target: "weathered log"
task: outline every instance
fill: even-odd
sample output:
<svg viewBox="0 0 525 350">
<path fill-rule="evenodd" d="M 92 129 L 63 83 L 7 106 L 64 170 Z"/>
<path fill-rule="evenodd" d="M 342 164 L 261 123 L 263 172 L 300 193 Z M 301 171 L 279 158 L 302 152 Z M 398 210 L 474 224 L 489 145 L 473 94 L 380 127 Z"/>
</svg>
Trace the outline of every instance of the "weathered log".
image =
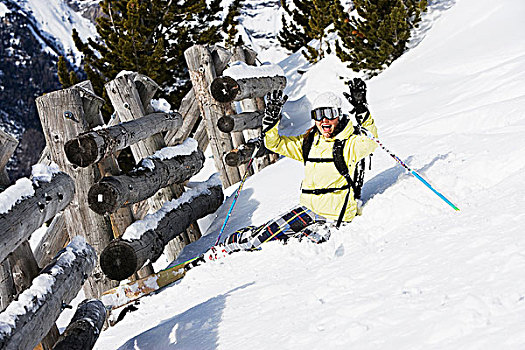
<svg viewBox="0 0 525 350">
<path fill-rule="evenodd" d="M 275 90 L 282 90 L 286 85 L 286 79 L 284 76 L 262 77 L 235 79 L 228 76 L 223 76 L 214 79 L 210 87 L 211 93 L 215 100 L 225 103 L 226 102 L 238 101 L 249 98 L 264 97 L 269 92 Z"/>
<path fill-rule="evenodd" d="M 33 349 L 54 325 L 62 310 L 63 303 L 70 303 L 76 295 L 87 277 L 92 271 L 96 263 L 96 254 L 93 248 L 87 244 L 82 237 L 76 236 L 72 241 L 57 258 L 54 262 L 42 270 L 39 276 L 34 279 L 31 287 L 26 290 L 0 314 L 0 349 Z"/>
<path fill-rule="evenodd" d="M 264 111 L 256 111 L 254 112 L 242 112 L 242 113 L 230 116 L 225 116 L 219 119 L 217 123 L 219 130 L 226 133 L 238 131 L 242 131 L 248 129 L 252 129 L 256 128 L 261 127 L 262 123 L 262 119 L 264 115 Z"/>
<path fill-rule="evenodd" d="M 14 251 L 20 244 L 29 238 L 33 231 L 41 227 L 43 223 L 53 218 L 57 213 L 65 208 L 71 201 L 75 192 L 75 188 L 74 183 L 70 176 L 62 172 L 57 172 L 49 182 L 42 181 L 32 182 L 26 178 L 20 180 L 15 184 L 0 194 L 0 201 L 8 200 L 10 192 L 25 189 L 28 194 L 32 191 L 31 195 L 18 201 L 6 212 L 0 214 L 0 226 L 2 229 L 0 232 L 0 261 L 4 260 L 10 252 Z"/>
<path fill-rule="evenodd" d="M 45 266 L 49 264 L 57 253 L 69 242 L 69 237 L 65 225 L 65 219 L 63 213 L 59 212 L 52 220 L 37 246 L 34 249 L 34 255 L 37 262 L 38 266 Z"/>
<path fill-rule="evenodd" d="M 196 102 L 194 91 L 192 88 L 185 96 L 182 100 L 180 107 L 178 111 L 181 115 L 183 120 L 182 124 L 179 128 L 170 130 L 166 132 L 164 139 L 167 146 L 173 146 L 181 143 L 188 138 L 196 125 L 200 120 L 200 113 L 197 101 Z"/>
<path fill-rule="evenodd" d="M 78 166 L 84 167 L 97 162 L 103 158 L 117 151 L 125 148 L 158 133 L 173 129 L 179 128 L 182 124 L 182 118 L 179 113 L 173 112 L 171 113 L 153 113 L 140 118 L 119 124 L 114 126 L 96 130 L 81 134 L 77 137 L 66 142 L 64 146 L 64 150 L 68 160 L 72 163 Z"/>
<path fill-rule="evenodd" d="M 153 156 L 146 158 L 130 173 L 123 175 L 105 177 L 96 184 L 92 186 L 88 194 L 88 201 L 91 209 L 101 215 L 116 211 L 118 208 L 144 200 L 155 194 L 158 190 L 171 184 L 180 184 L 189 179 L 203 168 L 205 158 L 203 152 L 197 148 L 197 142 L 190 138 L 186 143 L 190 140 L 195 144 L 194 151 L 189 154 L 181 154 L 170 158 L 162 159 L 157 156 Z M 166 153 L 172 150 L 176 152 L 177 146 L 165 148 L 160 151 Z"/>
<path fill-rule="evenodd" d="M 59 338 L 52 350 L 88 350 L 92 349 L 99 336 L 106 318 L 106 310 L 104 305 L 99 299 L 86 299 L 80 303 L 68 326 Z"/>
<path fill-rule="evenodd" d="M 100 262 L 102 269 L 109 278 L 116 280 L 124 280 L 140 268 L 147 261 L 154 261 L 160 257 L 166 244 L 171 240 L 182 233 L 194 221 L 216 211 L 223 202 L 224 197 L 218 176 L 214 175 L 208 181 L 194 189 L 186 192 L 180 198 L 166 203 L 158 212 L 146 216 L 143 220 L 136 222 L 129 227 L 121 238 L 111 242 L 101 255 Z"/>
<path fill-rule="evenodd" d="M 96 251 L 101 252 L 113 238 L 113 234 L 110 220 L 95 213 L 89 209 L 87 201 L 87 193 L 92 184 L 101 178 L 100 168 L 94 165 L 84 168 L 73 166 L 64 156 L 64 145 L 66 141 L 75 138 L 81 133 L 88 131 L 104 123 L 99 108 L 99 98 L 90 91 L 90 82 L 86 81 L 66 89 L 48 93 L 36 99 L 36 103 L 46 139 L 46 143 L 49 150 L 50 160 L 58 164 L 59 168 L 70 175 L 75 181 L 76 194 L 70 205 L 64 211 L 65 220 L 68 233 L 71 237 L 79 235 L 85 236 L 90 245 L 94 247 Z M 108 280 L 97 265 L 94 272 L 84 287 L 86 296 L 95 298 L 101 295 L 103 291 L 107 290 L 115 286 L 115 281 Z"/>
<path fill-rule="evenodd" d="M 200 45 L 195 45 L 185 51 L 185 57 L 188 67 L 196 98 L 199 102 L 199 106 L 205 125 L 216 167 L 221 175 L 221 179 L 224 187 L 228 187 L 240 181 L 241 175 L 238 169 L 227 167 L 223 160 L 223 156 L 234 148 L 230 136 L 217 130 L 216 125 L 218 119 L 225 114 L 225 105 L 215 102 L 209 91 L 209 87 L 216 75 L 215 69 L 210 51 L 206 46 Z"/>
<path fill-rule="evenodd" d="M 256 148 L 260 141 L 255 139 L 252 139 L 247 142 L 237 149 L 233 150 L 225 155 L 225 163 L 232 167 L 236 167 L 242 164 L 248 163 Z M 258 158 L 273 153 L 265 147 L 262 141 L 261 146 L 253 158 Z"/>
</svg>

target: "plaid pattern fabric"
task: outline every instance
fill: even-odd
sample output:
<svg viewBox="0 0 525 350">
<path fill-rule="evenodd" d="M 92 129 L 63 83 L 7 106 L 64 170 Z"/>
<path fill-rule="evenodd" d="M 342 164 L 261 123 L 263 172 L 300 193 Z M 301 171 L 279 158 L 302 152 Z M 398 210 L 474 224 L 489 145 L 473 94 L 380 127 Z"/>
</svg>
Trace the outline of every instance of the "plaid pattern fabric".
<svg viewBox="0 0 525 350">
<path fill-rule="evenodd" d="M 241 229 L 233 233 L 227 237 L 224 243 L 225 249 L 229 252 L 241 250 L 253 250 L 263 243 L 272 240 L 280 240 L 285 241 L 291 237 L 306 238 L 316 243 L 323 242 L 329 238 L 305 228 L 315 223 L 325 223 L 326 219 L 303 206 L 299 206 L 260 226 L 249 226 Z"/>
</svg>

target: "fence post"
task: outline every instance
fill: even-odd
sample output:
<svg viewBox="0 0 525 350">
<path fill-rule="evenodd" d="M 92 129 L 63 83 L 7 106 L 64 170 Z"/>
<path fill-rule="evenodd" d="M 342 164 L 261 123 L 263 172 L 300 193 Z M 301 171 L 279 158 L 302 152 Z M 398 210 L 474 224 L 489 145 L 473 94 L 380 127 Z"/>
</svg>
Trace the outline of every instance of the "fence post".
<svg viewBox="0 0 525 350">
<path fill-rule="evenodd" d="M 100 113 L 91 113 L 91 111 L 98 111 L 104 101 L 90 92 L 90 82 L 83 82 L 70 88 L 49 93 L 36 99 L 36 104 L 43 128 L 50 159 L 56 163 L 60 169 L 70 175 L 75 181 L 76 193 L 71 204 L 64 212 L 65 221 L 70 237 L 79 235 L 85 237 L 87 242 L 99 253 L 107 246 L 113 237 L 110 220 L 91 211 L 88 206 L 87 199 L 87 193 L 89 189 L 101 176 L 100 169 L 95 165 L 84 168 L 74 166 L 66 160 L 64 153 L 64 146 L 65 142 L 88 130 L 103 123 Z M 86 296 L 97 298 L 106 290 L 115 286 L 116 282 L 112 281 L 105 276 L 98 263 L 88 281 L 84 286 Z"/>
<path fill-rule="evenodd" d="M 218 119 L 226 113 L 225 108 L 225 104 L 215 101 L 211 95 L 209 87 L 216 75 L 213 59 L 208 47 L 201 45 L 194 45 L 185 51 L 185 58 L 187 63 L 195 94 L 197 98 L 212 151 L 216 167 L 220 174 L 224 189 L 240 181 L 242 176 L 237 168 L 228 167 L 223 160 L 224 155 L 234 148 L 232 142 L 231 135 L 222 133 L 218 130 L 216 126 Z"/>
</svg>

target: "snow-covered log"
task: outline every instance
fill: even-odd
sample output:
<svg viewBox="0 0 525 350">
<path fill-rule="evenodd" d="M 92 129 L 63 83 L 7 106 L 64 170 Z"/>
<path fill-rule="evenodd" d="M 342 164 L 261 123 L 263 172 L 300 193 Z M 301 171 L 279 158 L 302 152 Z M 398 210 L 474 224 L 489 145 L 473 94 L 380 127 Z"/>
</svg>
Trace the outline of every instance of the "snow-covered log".
<svg viewBox="0 0 525 350">
<path fill-rule="evenodd" d="M 98 299 L 87 299 L 80 303 L 70 323 L 62 334 L 53 348 L 53 350 L 66 350 L 77 349 L 87 350 L 92 349 L 101 332 L 106 316 L 106 310 L 104 304 Z"/>
<path fill-rule="evenodd" d="M 253 139 L 233 150 L 225 155 L 225 160 L 226 164 L 232 167 L 236 167 L 242 164 L 248 163 L 256 148 L 260 141 Z M 255 155 L 254 159 L 260 157 L 273 153 L 265 147 L 263 142 L 260 148 Z"/>
<path fill-rule="evenodd" d="M 220 180 L 217 173 L 207 181 L 186 192 L 179 198 L 165 203 L 161 209 L 155 213 L 148 215 L 142 220 L 136 222 L 129 226 L 122 237 L 111 242 L 103 251 L 100 258 L 100 262 L 103 272 L 110 278 L 116 280 L 123 280 L 130 276 L 148 261 L 155 261 L 162 253 L 165 245 L 171 240 L 182 233 L 192 222 L 216 211 L 223 202 L 224 197 Z"/>
<path fill-rule="evenodd" d="M 92 186 L 88 194 L 88 201 L 91 209 L 101 215 L 114 212 L 120 207 L 144 200 L 152 196 L 160 189 L 172 184 L 181 184 L 189 179 L 203 168 L 205 158 L 203 153 L 197 146 L 197 141 L 188 138 L 181 146 L 167 147 L 142 160 L 138 168 L 127 174 L 123 175 L 106 177 Z"/>
<path fill-rule="evenodd" d="M 53 168 L 55 172 L 48 178 L 33 176 L 33 180 L 26 178 L 19 179 L 16 183 L 8 188 L 0 194 L 0 239 L 0 261 L 2 261 L 23 242 L 29 238 L 31 234 L 45 222 L 51 219 L 68 205 L 74 196 L 75 190 L 74 182 L 70 176 L 65 173 L 58 171 L 58 168 Z"/>
<path fill-rule="evenodd" d="M 228 76 L 222 76 L 214 79 L 210 87 L 211 94 L 215 100 L 225 103 L 227 102 L 238 101 L 249 98 L 264 97 L 269 92 L 275 90 L 281 90 L 285 88 L 286 84 L 286 78 L 283 76 L 277 76 L 259 77 L 235 79 Z"/>
<path fill-rule="evenodd" d="M 167 113 L 158 112 L 150 114 L 140 118 L 126 122 L 110 127 L 100 129 L 81 134 L 77 137 L 65 143 L 64 150 L 68 160 L 72 163 L 78 166 L 85 167 L 96 162 L 105 157 L 117 151 L 125 148 L 158 133 L 179 128 L 182 124 L 182 118 L 180 114 L 175 112 Z"/>
<path fill-rule="evenodd" d="M 94 249 L 86 243 L 83 237 L 75 236 L 71 242 L 57 257 L 53 262 L 41 271 L 40 275 L 33 280 L 31 287 L 26 290 L 0 314 L 0 349 L 33 349 L 50 330 L 62 311 L 62 303 L 70 303 L 79 291 L 86 279 L 91 273 L 96 263 L 96 254 Z"/>
<path fill-rule="evenodd" d="M 262 126 L 262 119 L 264 115 L 264 111 L 256 111 L 254 112 L 241 112 L 243 113 L 228 116 L 224 116 L 219 119 L 217 123 L 219 130 L 226 133 L 233 132 L 242 131 L 248 129 L 254 129 Z"/>
</svg>

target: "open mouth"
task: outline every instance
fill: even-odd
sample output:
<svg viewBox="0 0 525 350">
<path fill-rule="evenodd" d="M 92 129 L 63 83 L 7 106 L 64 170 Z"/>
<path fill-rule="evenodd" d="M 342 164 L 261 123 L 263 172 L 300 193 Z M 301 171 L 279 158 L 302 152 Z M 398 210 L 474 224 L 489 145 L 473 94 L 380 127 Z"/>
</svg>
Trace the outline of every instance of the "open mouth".
<svg viewBox="0 0 525 350">
<path fill-rule="evenodd" d="M 327 133 L 330 133 L 332 130 L 332 125 L 328 124 L 323 124 L 321 125 L 323 132 Z"/>
</svg>

